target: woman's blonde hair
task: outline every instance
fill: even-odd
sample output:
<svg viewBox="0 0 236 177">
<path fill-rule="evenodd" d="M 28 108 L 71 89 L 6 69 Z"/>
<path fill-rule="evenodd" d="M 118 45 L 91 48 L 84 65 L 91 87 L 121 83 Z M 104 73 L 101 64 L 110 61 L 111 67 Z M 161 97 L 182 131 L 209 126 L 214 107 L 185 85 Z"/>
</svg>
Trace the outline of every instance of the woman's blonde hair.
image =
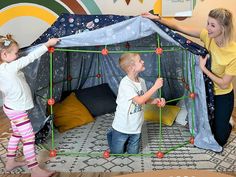
<svg viewBox="0 0 236 177">
<path fill-rule="evenodd" d="M 136 53 L 124 53 L 124 55 L 123 53 L 119 59 L 119 64 L 122 70 L 126 72 L 126 73 L 128 72 L 128 68 L 134 64 L 134 59 L 138 56 L 140 55 Z"/>
<path fill-rule="evenodd" d="M 216 19 L 223 28 L 223 31 L 224 39 L 223 43 L 226 44 L 230 43 L 234 38 L 234 30 L 233 17 L 232 13 L 228 10 L 223 8 L 217 8 L 210 11 L 208 16 L 212 18 Z"/>
<path fill-rule="evenodd" d="M 5 36 L 0 36 L 0 52 L 4 49 L 8 50 L 6 49 L 8 49 L 14 44 L 18 46 L 18 44 L 12 37 L 12 35 L 8 34 Z"/>
</svg>

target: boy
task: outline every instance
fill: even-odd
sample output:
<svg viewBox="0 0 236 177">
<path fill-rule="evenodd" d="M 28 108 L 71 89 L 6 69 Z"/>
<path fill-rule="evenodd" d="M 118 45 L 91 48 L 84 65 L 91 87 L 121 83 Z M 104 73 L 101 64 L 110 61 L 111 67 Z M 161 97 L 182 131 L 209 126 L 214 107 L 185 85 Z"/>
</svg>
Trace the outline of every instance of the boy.
<svg viewBox="0 0 236 177">
<path fill-rule="evenodd" d="M 165 104 L 165 100 L 162 98 L 151 99 L 151 97 L 157 90 L 163 86 L 163 79 L 159 78 L 155 81 L 154 85 L 147 91 L 145 82 L 142 78 L 138 77 L 139 73 L 145 70 L 144 63 L 139 54 L 133 53 L 126 53 L 121 56 L 119 60 L 119 64 L 122 70 L 127 74 L 121 81 L 119 87 L 117 99 L 117 106 L 114 121 L 113 120 L 112 128 L 108 130 L 107 135 L 108 143 L 112 154 L 122 154 L 126 152 L 129 154 L 135 154 L 139 153 L 141 134 L 141 130 L 144 119 L 144 115 L 142 105 L 147 103 L 152 104 L 158 104 L 163 107 Z"/>
</svg>

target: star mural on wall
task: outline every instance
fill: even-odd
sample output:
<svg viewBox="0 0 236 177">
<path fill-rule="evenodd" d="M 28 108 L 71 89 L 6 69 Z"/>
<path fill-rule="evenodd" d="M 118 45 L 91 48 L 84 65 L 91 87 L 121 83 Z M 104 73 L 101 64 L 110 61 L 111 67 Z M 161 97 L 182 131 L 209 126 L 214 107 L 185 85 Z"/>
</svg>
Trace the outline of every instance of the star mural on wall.
<svg viewBox="0 0 236 177">
<path fill-rule="evenodd" d="M 128 6 L 131 0 L 125 0 L 127 4 Z M 144 0 L 139 0 L 139 2 L 143 3 Z M 118 2 L 116 1 L 118 0 L 113 0 L 114 3 Z"/>
</svg>

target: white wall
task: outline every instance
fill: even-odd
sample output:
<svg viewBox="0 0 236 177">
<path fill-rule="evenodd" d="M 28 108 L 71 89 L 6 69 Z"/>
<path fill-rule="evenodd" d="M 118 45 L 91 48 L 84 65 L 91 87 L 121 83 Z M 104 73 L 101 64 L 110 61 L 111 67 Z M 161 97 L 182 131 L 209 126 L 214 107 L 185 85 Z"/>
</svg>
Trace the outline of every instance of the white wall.
<svg viewBox="0 0 236 177">
<path fill-rule="evenodd" d="M 139 15 L 143 12 L 149 11 L 153 9 L 154 5 L 157 0 L 144 0 L 143 3 L 140 3 L 139 0 L 131 0 L 128 6 L 125 1 L 126 0 L 119 0 L 115 2 L 117 3 L 113 3 L 113 0 L 95 0 L 97 5 L 98 5 L 101 10 L 103 14 L 107 14 L 126 15 L 133 15 L 131 16 Z"/>
<path fill-rule="evenodd" d="M 0 91 L 0 106 L 4 105 L 3 104 L 2 93 Z"/>
<path fill-rule="evenodd" d="M 29 17 L 23 16 L 25 17 L 17 17 L 12 20 L 9 21 L 2 26 L 0 28 L 0 33 L 1 35 L 12 34 L 15 40 L 19 43 L 20 47 L 30 46 L 29 45 L 33 42 L 45 31 L 51 26 L 44 21 L 40 19 L 33 17 Z"/>
</svg>

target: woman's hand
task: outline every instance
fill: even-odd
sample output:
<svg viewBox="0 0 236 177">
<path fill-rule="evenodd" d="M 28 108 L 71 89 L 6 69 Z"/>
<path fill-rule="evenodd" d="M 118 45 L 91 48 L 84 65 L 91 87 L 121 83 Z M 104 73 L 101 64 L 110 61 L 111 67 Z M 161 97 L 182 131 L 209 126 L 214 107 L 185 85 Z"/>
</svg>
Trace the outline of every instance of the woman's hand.
<svg viewBox="0 0 236 177">
<path fill-rule="evenodd" d="M 199 61 L 199 65 L 201 70 L 204 71 L 206 69 L 206 65 L 205 67 L 208 57 L 208 56 L 207 54 L 204 58 L 201 56 L 200 55 Z"/>
<path fill-rule="evenodd" d="M 160 16 L 154 15 L 148 12 L 145 12 L 140 15 L 143 17 L 148 18 L 152 20 L 158 20 L 156 21 L 160 20 Z"/>
<path fill-rule="evenodd" d="M 153 86 L 157 89 L 161 88 L 163 85 L 163 78 L 157 78 Z"/>
</svg>

